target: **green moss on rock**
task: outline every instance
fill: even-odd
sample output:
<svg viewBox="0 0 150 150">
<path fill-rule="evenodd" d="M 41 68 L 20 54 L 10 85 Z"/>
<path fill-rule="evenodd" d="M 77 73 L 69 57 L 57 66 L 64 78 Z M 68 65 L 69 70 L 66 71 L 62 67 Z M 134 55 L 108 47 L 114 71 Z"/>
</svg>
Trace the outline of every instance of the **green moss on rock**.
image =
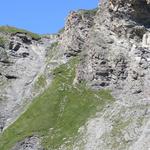
<svg viewBox="0 0 150 150">
<path fill-rule="evenodd" d="M 96 14 L 98 10 L 98 8 L 93 9 L 88 10 L 80 9 L 79 12 L 81 14 L 88 15 L 92 15 L 92 16 L 96 15 Z"/>
</svg>

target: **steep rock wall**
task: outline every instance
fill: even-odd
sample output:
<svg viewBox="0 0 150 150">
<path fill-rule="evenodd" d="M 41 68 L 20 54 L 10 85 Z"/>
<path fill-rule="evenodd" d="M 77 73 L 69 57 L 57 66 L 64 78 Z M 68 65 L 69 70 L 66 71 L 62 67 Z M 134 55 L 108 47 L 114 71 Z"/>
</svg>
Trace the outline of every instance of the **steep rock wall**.
<svg viewBox="0 0 150 150">
<path fill-rule="evenodd" d="M 150 138 L 149 133 L 150 99 L 150 94 L 149 90 L 150 84 L 150 58 L 149 35 L 149 19 L 150 5 L 146 0 L 136 1 L 133 0 L 129 1 L 109 1 L 103 0 L 94 20 L 94 27 L 90 30 L 87 41 L 83 47 L 83 51 L 81 63 L 78 67 L 77 76 L 77 82 L 81 82 L 85 81 L 89 86 L 95 89 L 110 89 L 116 99 L 115 104 L 106 109 L 98 118 L 108 124 L 110 125 L 106 127 L 101 124 L 98 131 L 104 131 L 98 137 L 91 132 L 87 138 L 85 135 L 85 144 L 84 149 L 120 149 L 118 150 L 127 149 L 140 149 L 147 150 L 150 146 L 148 142 Z M 90 121 L 85 128 L 87 128 L 86 134 L 88 134 L 88 127 L 94 130 L 95 129 L 91 125 Z M 94 136 L 92 142 L 88 141 L 88 137 Z M 113 129 L 116 132 L 112 136 Z M 77 146 L 78 148 L 82 142 Z M 95 128 L 98 128 L 96 124 Z"/>
<path fill-rule="evenodd" d="M 5 128 L 9 126 L 17 117 L 19 117 L 21 112 L 25 110 L 26 103 L 30 103 L 33 98 L 34 97 L 39 94 L 34 92 L 34 85 L 40 75 L 43 73 L 46 66 L 46 49 L 51 43 L 55 42 L 55 39 L 48 39 L 44 38 L 40 40 L 33 40 L 30 36 L 26 35 L 23 33 L 16 33 L 15 35 L 9 34 L 1 33 L 1 37 L 5 38 L 5 43 L 4 47 L 0 47 L 1 58 L 0 59 L 0 96 L 1 100 L 0 101 L 0 127 L 1 131 Z"/>
</svg>

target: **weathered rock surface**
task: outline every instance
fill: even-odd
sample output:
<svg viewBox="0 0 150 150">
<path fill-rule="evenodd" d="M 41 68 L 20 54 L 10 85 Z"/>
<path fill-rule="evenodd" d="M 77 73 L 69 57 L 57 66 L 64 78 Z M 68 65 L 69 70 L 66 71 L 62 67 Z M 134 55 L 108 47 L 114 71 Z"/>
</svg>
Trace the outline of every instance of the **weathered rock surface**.
<svg viewBox="0 0 150 150">
<path fill-rule="evenodd" d="M 39 138 L 35 136 L 31 137 L 26 138 L 24 141 L 23 141 L 16 144 L 17 145 L 13 147 L 12 150 L 44 150 L 41 145 L 41 142 Z"/>
<path fill-rule="evenodd" d="M 150 108 L 150 94 L 149 90 L 150 84 L 150 50 L 149 43 L 150 25 L 149 21 L 150 7 L 149 3 L 145 0 L 141 0 L 111 1 L 103 0 L 101 3 L 100 8 L 94 20 L 94 26 L 89 33 L 87 40 L 84 46 L 84 52 L 82 58 L 82 63 L 79 65 L 77 75 L 77 81 L 81 83 L 84 79 L 88 84 L 88 85 L 95 89 L 111 89 L 116 100 L 116 103 L 112 106 L 106 109 L 98 118 L 104 121 L 100 124 L 93 126 L 88 122 L 86 128 L 87 130 L 84 134 L 85 138 L 83 139 L 84 143 L 83 149 L 92 149 L 96 150 L 100 149 L 105 150 L 111 149 L 116 149 L 120 150 L 125 149 L 130 149 L 134 150 L 138 149 L 147 150 L 150 148 L 150 143 L 148 142 L 150 138 L 149 130 Z M 98 132 L 102 133 L 98 137 L 92 132 L 88 133 L 88 130 L 94 130 L 96 127 Z M 97 118 L 90 121 L 95 122 Z M 88 140 L 92 135 L 92 139 Z M 79 145 L 76 149 L 80 149 Z M 108 125 L 103 125 L 105 123 Z"/>
<path fill-rule="evenodd" d="M 34 96 L 35 96 L 39 93 L 33 93 L 34 87 L 34 85 L 39 76 L 44 72 L 46 65 L 46 58 L 45 56 L 47 52 L 46 50 L 48 46 L 49 46 L 54 42 L 58 40 L 56 39 L 48 39 L 44 38 L 39 41 L 33 40 L 28 36 L 22 33 L 23 34 L 19 33 L 15 35 L 4 35 L 3 34 L 4 38 L 6 36 L 7 40 L 7 41 L 4 48 L 0 48 L 0 127 L 1 131 L 13 122 L 20 114 L 24 109 L 24 106 L 32 100 Z"/>
<path fill-rule="evenodd" d="M 60 47 L 64 52 L 67 58 L 68 57 L 75 56 L 82 51 L 83 47 L 84 44 L 88 35 L 88 33 L 91 28 L 94 24 L 94 22 L 93 22 L 95 14 L 97 10 L 95 10 L 97 9 L 93 10 L 93 13 L 89 13 L 89 11 L 83 10 L 81 10 L 77 12 L 71 12 L 67 19 L 66 24 L 64 30 L 64 32 L 61 37 L 60 44 L 61 42 L 61 47 Z"/>
</svg>

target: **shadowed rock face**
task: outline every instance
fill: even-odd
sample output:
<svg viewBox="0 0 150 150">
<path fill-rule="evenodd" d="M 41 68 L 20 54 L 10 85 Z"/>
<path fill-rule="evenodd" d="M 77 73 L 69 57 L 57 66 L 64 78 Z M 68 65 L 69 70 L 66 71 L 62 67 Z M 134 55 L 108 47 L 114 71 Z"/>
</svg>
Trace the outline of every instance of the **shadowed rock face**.
<svg viewBox="0 0 150 150">
<path fill-rule="evenodd" d="M 100 8 L 95 18 L 94 22 L 95 26 L 92 29 L 88 36 L 87 41 L 84 46 L 85 52 L 85 57 L 84 61 L 85 65 L 84 70 L 83 68 L 78 72 L 79 76 L 79 81 L 85 78 L 91 85 L 92 81 L 96 86 L 100 85 L 100 86 L 104 87 L 116 85 L 118 84 L 120 89 L 122 84 L 119 82 L 125 81 L 129 78 L 131 74 L 138 74 L 133 68 L 134 64 L 130 64 L 135 61 L 133 59 L 136 57 L 141 57 L 138 59 L 142 59 L 146 55 L 141 51 L 145 51 L 149 42 L 149 33 L 148 28 L 145 24 L 146 19 L 142 17 L 149 17 L 149 4 L 145 1 L 127 1 L 129 0 L 123 1 L 107 1 L 103 0 L 101 3 Z M 131 52 L 134 48 L 138 56 L 133 56 L 133 52 Z M 140 63 L 136 65 L 140 67 L 139 70 L 140 71 L 141 65 L 140 65 L 141 61 L 138 62 Z M 87 56 L 88 66 L 85 60 Z M 146 66 L 146 62 L 142 61 Z M 143 44 L 146 42 L 148 44 Z M 135 71 L 136 73 L 131 73 Z M 139 23 L 140 20 L 140 25 Z"/>
<path fill-rule="evenodd" d="M 142 25 L 149 26 L 150 22 L 150 15 L 149 17 L 150 11 L 150 4 L 148 0 L 109 0 L 111 1 L 102 0 L 101 4 L 102 2 L 101 8 L 103 8 L 103 9 L 107 7 L 109 8 L 107 8 L 109 11 L 113 11 L 116 16 L 120 18 L 132 19 L 133 20 L 137 22 Z"/>
</svg>

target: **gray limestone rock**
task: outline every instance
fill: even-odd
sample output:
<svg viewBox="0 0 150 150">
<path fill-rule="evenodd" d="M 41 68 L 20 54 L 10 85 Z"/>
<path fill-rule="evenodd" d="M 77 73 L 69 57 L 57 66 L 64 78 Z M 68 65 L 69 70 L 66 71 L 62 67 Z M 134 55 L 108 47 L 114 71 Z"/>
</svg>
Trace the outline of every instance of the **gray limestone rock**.
<svg viewBox="0 0 150 150">
<path fill-rule="evenodd" d="M 111 135 L 111 128 L 110 126 L 109 131 L 104 132 L 102 136 L 99 137 L 99 142 L 93 135 L 93 142 L 97 141 L 97 146 L 92 145 L 92 142 L 87 141 L 87 145 L 84 149 L 86 150 L 90 148 L 96 150 L 103 149 L 101 150 L 116 149 L 120 150 L 125 149 L 138 149 L 139 147 L 143 150 L 148 150 L 150 147 L 149 143 L 147 141 L 150 136 L 147 132 L 149 129 L 148 125 L 149 123 L 149 116 L 142 116 L 142 113 L 140 113 L 140 109 L 143 108 L 143 111 L 149 110 L 150 101 L 149 97 L 150 93 L 149 91 L 150 83 L 149 76 L 150 78 L 150 52 L 149 39 L 150 29 L 149 23 L 150 19 L 148 14 L 150 13 L 150 5 L 144 0 L 131 0 L 121 1 L 123 0 L 109 1 L 103 0 L 97 13 L 94 20 L 94 24 L 93 28 L 89 31 L 89 35 L 83 47 L 82 57 L 80 65 L 78 66 L 77 75 L 77 82 L 86 81 L 89 86 L 95 89 L 111 89 L 117 103 L 124 106 L 126 115 L 133 119 L 133 117 L 128 110 L 129 106 L 133 112 L 134 107 L 138 109 L 134 114 L 135 117 L 143 117 L 144 122 L 142 122 L 137 130 L 135 135 L 130 137 L 129 146 L 127 142 L 123 142 L 122 136 L 126 136 L 124 128 L 121 135 L 114 134 L 112 137 L 118 139 L 114 142 L 111 138 L 109 142 L 109 147 L 107 144 L 108 140 Z M 127 131 L 131 133 L 134 132 L 133 128 L 136 121 L 132 120 L 127 126 L 128 127 Z M 116 120 L 117 114 L 111 118 L 113 125 Z M 121 113 L 122 110 L 118 108 L 113 108 L 115 112 Z M 99 117 L 108 123 L 107 118 Z M 101 130 L 106 131 L 105 127 L 101 129 L 101 126 L 97 131 Z M 143 133 L 143 128 L 146 128 L 146 133 Z M 123 147 L 116 144 L 121 142 Z M 86 141 L 90 135 L 84 137 Z M 125 115 L 121 120 L 126 120 Z M 91 130 L 95 130 L 90 125 Z M 105 141 L 103 141 L 103 136 L 105 136 Z M 79 146 L 76 146 L 77 149 L 80 149 Z M 114 149 L 114 144 L 116 146 Z"/>
<path fill-rule="evenodd" d="M 41 145 L 41 142 L 39 138 L 35 136 L 31 136 L 33 137 L 29 137 L 27 138 L 23 141 L 17 143 L 16 146 L 15 146 L 10 150 L 44 150 Z"/>
<path fill-rule="evenodd" d="M 60 49 L 62 49 L 67 57 L 75 56 L 82 51 L 83 45 L 85 42 L 88 35 L 88 33 L 90 29 L 94 24 L 93 19 L 94 21 L 94 17 L 97 11 L 96 9 L 92 11 L 94 12 L 92 13 L 89 12 L 92 10 L 81 10 L 77 12 L 74 12 L 74 11 L 70 13 L 67 19 L 64 31 L 62 35 L 61 34 L 61 39 L 60 41 L 61 45 Z"/>
</svg>

